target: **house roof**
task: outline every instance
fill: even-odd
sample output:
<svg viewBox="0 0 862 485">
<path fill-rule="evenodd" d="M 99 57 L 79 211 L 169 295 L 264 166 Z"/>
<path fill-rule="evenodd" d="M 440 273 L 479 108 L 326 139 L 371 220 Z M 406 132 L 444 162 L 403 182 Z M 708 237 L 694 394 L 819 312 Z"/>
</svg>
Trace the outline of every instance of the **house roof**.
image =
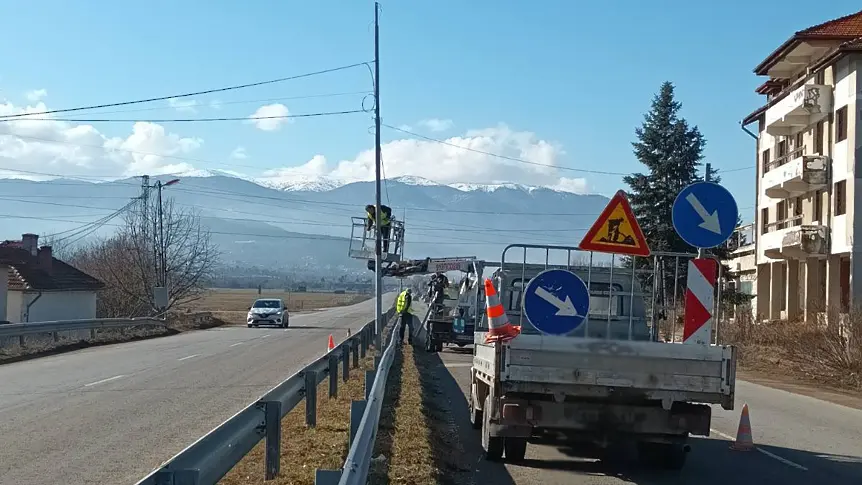
<svg viewBox="0 0 862 485">
<path fill-rule="evenodd" d="M 8 286 L 10 290 L 33 290 L 56 291 L 94 291 L 104 288 L 105 284 L 101 281 L 66 263 L 56 258 L 52 258 L 51 272 L 49 273 L 37 267 L 34 261 L 23 264 L 11 265 L 8 278 Z"/>
<path fill-rule="evenodd" d="M 806 40 L 851 40 L 862 36 L 862 11 L 854 13 L 819 24 L 797 32 L 774 51 L 753 70 L 756 75 L 765 75 L 770 68 L 784 55 Z"/>
</svg>

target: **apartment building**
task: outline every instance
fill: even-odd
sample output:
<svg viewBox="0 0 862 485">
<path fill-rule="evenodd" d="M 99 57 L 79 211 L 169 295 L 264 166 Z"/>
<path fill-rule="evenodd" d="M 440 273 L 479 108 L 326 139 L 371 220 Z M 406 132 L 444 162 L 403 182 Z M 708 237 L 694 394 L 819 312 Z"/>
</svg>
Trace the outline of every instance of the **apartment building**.
<svg viewBox="0 0 862 485">
<path fill-rule="evenodd" d="M 745 118 L 742 127 L 757 126 L 756 172 L 757 206 L 755 217 L 756 301 L 754 311 L 762 319 L 816 319 L 819 314 L 828 311 L 848 312 L 852 305 L 862 305 L 862 238 L 855 238 L 853 234 L 862 234 L 862 217 L 854 217 L 856 206 L 862 211 L 862 188 L 856 198 L 856 180 L 862 181 L 862 165 L 857 169 L 857 159 L 862 161 L 862 123 L 859 124 L 862 90 L 862 11 L 796 32 L 754 69 L 756 75 L 769 77 L 755 92 L 766 96 L 766 104 Z"/>
<path fill-rule="evenodd" d="M 726 244 L 729 250 L 728 258 L 724 262 L 728 269 L 727 281 L 728 289 L 733 289 L 741 293 L 754 296 L 748 303 L 728 308 L 731 314 L 723 316 L 734 320 L 746 313 L 750 316 L 755 316 L 754 311 L 757 306 L 756 282 L 757 274 L 755 236 L 755 224 L 748 224 L 736 228 L 733 234 Z"/>
</svg>

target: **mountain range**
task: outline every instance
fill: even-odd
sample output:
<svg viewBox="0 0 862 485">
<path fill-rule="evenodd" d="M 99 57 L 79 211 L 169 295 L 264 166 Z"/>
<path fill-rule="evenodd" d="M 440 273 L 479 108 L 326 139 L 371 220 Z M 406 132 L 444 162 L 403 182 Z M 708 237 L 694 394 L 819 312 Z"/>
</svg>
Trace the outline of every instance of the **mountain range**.
<svg viewBox="0 0 862 485">
<path fill-rule="evenodd" d="M 347 257 L 353 217 L 364 218 L 364 205 L 374 202 L 374 182 L 346 182 L 323 177 L 298 177 L 288 182 L 246 177 L 230 172 L 212 170 L 151 177 L 151 183 L 179 178 L 179 183 L 163 188 L 163 198 L 171 197 L 178 206 L 199 210 L 202 222 L 220 248 L 224 262 L 278 268 L 319 268 L 331 271 L 355 271 L 364 269 L 364 263 Z M 416 177 L 400 177 L 384 181 L 381 201 L 393 208 L 393 216 L 405 222 L 405 257 L 475 256 L 497 261 L 507 243 L 576 245 L 609 200 L 601 195 L 584 195 L 519 184 L 442 184 Z M 21 233 L 58 234 L 52 238 L 66 244 L 111 234 L 122 220 L 115 218 L 97 229 L 79 234 L 73 230 L 106 216 L 142 193 L 140 177 L 103 182 L 62 179 L 43 181 L 0 179 L 0 239 L 20 238 Z"/>
</svg>

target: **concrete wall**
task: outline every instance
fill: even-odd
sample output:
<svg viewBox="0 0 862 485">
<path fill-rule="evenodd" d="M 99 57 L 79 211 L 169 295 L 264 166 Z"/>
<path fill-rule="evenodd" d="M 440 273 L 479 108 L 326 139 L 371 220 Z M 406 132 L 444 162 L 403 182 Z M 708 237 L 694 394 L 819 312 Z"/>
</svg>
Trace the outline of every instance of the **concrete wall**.
<svg viewBox="0 0 862 485">
<path fill-rule="evenodd" d="M 57 292 L 43 292 L 31 307 L 29 316 L 26 321 L 33 322 L 92 318 L 96 318 L 96 303 L 97 299 L 96 292 L 90 291 L 61 291 Z M 38 297 L 39 292 L 10 290 L 8 294 L 7 313 L 7 319 L 13 323 L 25 322 L 26 305 Z"/>
</svg>

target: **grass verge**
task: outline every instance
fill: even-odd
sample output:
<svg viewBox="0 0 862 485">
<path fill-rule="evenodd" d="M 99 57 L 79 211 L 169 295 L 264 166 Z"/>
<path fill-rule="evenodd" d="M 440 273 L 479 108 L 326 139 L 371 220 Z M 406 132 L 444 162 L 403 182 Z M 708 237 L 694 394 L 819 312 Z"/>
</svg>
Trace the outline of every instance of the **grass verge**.
<svg viewBox="0 0 862 485">
<path fill-rule="evenodd" d="M 339 386 L 337 398 L 328 398 L 329 382 L 327 378 L 317 389 L 317 425 L 314 429 L 305 426 L 305 407 L 302 403 L 286 415 L 282 421 L 282 438 L 281 471 L 280 476 L 275 480 L 264 482 L 265 441 L 261 442 L 232 469 L 219 483 L 223 485 L 257 484 L 278 485 L 314 485 L 315 469 L 339 469 L 343 466 L 348 450 L 350 411 L 351 401 L 364 399 L 364 371 L 373 369 L 373 356 L 369 353 L 367 358 L 360 360 L 360 365 L 358 369 L 351 368 L 349 380 L 343 383 L 340 373 L 342 364 L 339 364 Z"/>
<path fill-rule="evenodd" d="M 374 453 L 375 457 L 383 456 L 388 459 L 374 459 L 369 477 L 369 484 L 452 485 L 461 483 L 463 474 L 470 471 L 470 466 L 464 463 L 465 452 L 458 438 L 458 432 L 449 402 L 440 385 L 436 373 L 441 367 L 440 359 L 434 354 L 425 353 L 420 349 L 406 345 L 398 348 L 388 382 Z"/>
<path fill-rule="evenodd" d="M 25 346 L 20 346 L 17 339 L 8 339 L 4 342 L 0 342 L 0 365 L 92 347 L 169 336 L 188 331 L 212 328 L 224 325 L 225 321 L 208 315 L 204 319 L 195 314 L 177 314 L 168 318 L 167 326 L 144 326 L 127 329 L 112 329 L 98 330 L 94 338 L 72 338 L 60 334 L 58 340 L 54 341 L 50 334 L 44 336 L 34 335 L 25 337 Z"/>
</svg>

